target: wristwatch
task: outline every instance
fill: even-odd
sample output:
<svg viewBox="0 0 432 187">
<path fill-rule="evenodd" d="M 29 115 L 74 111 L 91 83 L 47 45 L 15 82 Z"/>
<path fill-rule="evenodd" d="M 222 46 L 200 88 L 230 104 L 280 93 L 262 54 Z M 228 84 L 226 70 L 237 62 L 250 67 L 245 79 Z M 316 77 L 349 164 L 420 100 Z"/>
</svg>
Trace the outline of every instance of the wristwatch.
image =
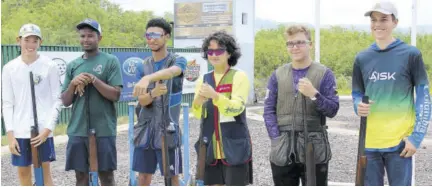
<svg viewBox="0 0 432 187">
<path fill-rule="evenodd" d="M 313 101 L 315 101 L 317 99 L 315 98 L 319 96 L 319 92 L 318 92 L 312 97 L 309 98 Z"/>
</svg>

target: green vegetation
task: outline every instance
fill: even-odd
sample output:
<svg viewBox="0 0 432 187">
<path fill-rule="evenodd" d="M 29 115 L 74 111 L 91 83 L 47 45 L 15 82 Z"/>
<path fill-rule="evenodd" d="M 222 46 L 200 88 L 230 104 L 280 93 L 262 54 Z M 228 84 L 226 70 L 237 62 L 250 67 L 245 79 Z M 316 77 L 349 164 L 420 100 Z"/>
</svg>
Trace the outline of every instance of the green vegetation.
<svg viewBox="0 0 432 187">
<path fill-rule="evenodd" d="M 75 28 L 76 24 L 87 17 L 95 19 L 101 23 L 103 32 L 103 38 L 100 44 L 101 47 L 146 47 L 146 42 L 143 36 L 145 31 L 145 25 L 149 19 L 155 17 L 152 11 L 124 11 L 117 5 L 105 0 L 9 0 L 2 0 L 2 23 L 1 44 L 14 44 L 21 25 L 31 22 L 40 26 L 44 37 L 43 45 L 70 45 L 75 46 L 79 45 L 78 38 Z M 338 90 L 341 95 L 350 95 L 352 66 L 356 53 L 366 48 L 374 41 L 368 32 L 351 30 L 338 27 L 333 27 L 326 29 L 321 29 L 321 62 L 332 69 L 337 79 Z M 277 29 L 262 30 L 256 33 L 255 44 L 255 85 L 259 98 L 263 97 L 266 83 L 269 76 L 277 67 L 289 61 L 285 45 L 284 26 L 281 26 Z M 429 68 L 432 62 L 432 35 L 417 35 L 417 46 L 422 51 L 429 77 L 432 73 Z M 410 44 L 410 36 L 406 34 L 396 33 L 397 37 Z M 167 12 L 164 17 L 170 20 L 173 16 Z M 312 57 L 315 52 L 311 50 Z"/>
<path fill-rule="evenodd" d="M 1 37 L 1 44 L 15 44 L 19 29 L 24 23 L 34 23 L 41 27 L 43 38 L 43 45 L 70 45 L 75 46 L 79 45 L 78 36 L 75 27 L 78 23 L 86 18 L 91 18 L 96 20 L 102 25 L 102 34 L 103 38 L 100 44 L 101 47 L 145 47 L 146 43 L 144 36 L 146 23 L 155 15 L 150 11 L 124 11 L 117 5 L 106 0 L 28 0 L 2 0 L 1 5 L 2 11 L 1 26 L 2 30 Z M 165 16 L 169 21 L 172 15 L 167 12 Z M 169 45 L 172 45 L 171 40 Z"/>
<path fill-rule="evenodd" d="M 349 95 L 351 92 L 351 81 L 352 67 L 354 60 L 356 54 L 362 50 L 370 46 L 374 41 L 370 33 L 346 29 L 339 27 L 334 27 L 326 29 L 321 29 L 321 44 L 320 48 L 321 56 L 320 62 L 331 68 L 335 75 L 337 80 L 338 91 L 340 95 Z M 284 36 L 285 26 L 281 26 L 277 29 L 262 30 L 256 33 L 255 42 L 255 86 L 258 93 L 258 97 L 262 98 L 268 78 L 275 69 L 281 65 L 290 61 L 285 45 L 285 40 Z M 432 64 L 432 35 L 417 35 L 417 47 L 421 50 L 429 78 L 432 72 L 429 68 Z M 410 35 L 398 33 L 394 35 L 410 45 Z M 314 49 L 310 52 L 314 60 Z M 312 39 L 314 42 L 314 30 L 312 30 Z"/>
</svg>

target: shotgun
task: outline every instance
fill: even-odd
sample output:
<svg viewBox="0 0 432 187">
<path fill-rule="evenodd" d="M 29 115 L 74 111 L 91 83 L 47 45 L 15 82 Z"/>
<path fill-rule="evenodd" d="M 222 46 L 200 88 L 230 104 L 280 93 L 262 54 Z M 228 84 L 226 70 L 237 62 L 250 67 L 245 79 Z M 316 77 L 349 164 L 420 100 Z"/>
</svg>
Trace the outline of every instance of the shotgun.
<svg viewBox="0 0 432 187">
<path fill-rule="evenodd" d="M 365 153 L 365 143 L 366 133 L 367 121 L 367 117 L 361 117 L 359 135 L 358 151 L 357 160 L 356 176 L 355 183 L 356 186 L 364 186 L 364 180 L 367 162 L 367 159 Z M 363 96 L 362 101 L 363 103 L 368 104 L 369 104 L 369 97 L 367 96 Z"/>
<path fill-rule="evenodd" d="M 40 146 L 36 147 L 33 145 L 31 145 L 32 161 L 33 166 L 35 175 L 35 185 L 38 186 L 44 186 L 43 170 L 42 166 L 41 157 Z M 35 138 L 39 135 L 37 111 L 35 93 L 34 83 L 33 74 L 31 71 L 29 75 L 30 77 L 31 94 L 32 100 L 33 115 L 34 123 L 32 127 L 31 125 L 31 138 Z"/>
<path fill-rule="evenodd" d="M 89 166 L 90 164 L 89 173 L 89 186 L 99 186 L 98 181 L 98 164 L 97 153 L 96 134 L 96 130 L 91 126 L 90 117 L 90 98 L 89 100 L 90 94 L 90 85 L 87 85 L 86 90 L 85 98 L 86 108 L 85 106 L 86 114 L 86 118 L 89 130 L 88 134 L 89 146 Z"/>
<path fill-rule="evenodd" d="M 314 154 L 314 150 L 312 142 L 309 141 L 308 130 L 306 120 L 306 99 L 303 95 L 303 117 L 304 133 L 305 153 L 305 159 L 306 173 L 305 171 L 306 185 L 309 186 L 316 186 L 316 168 Z"/>
<path fill-rule="evenodd" d="M 208 141 L 207 137 L 204 137 L 203 130 L 204 130 L 203 126 L 204 124 L 205 114 L 207 102 L 205 102 L 202 107 L 201 116 L 200 126 L 200 130 L 198 146 L 198 157 L 196 173 L 195 180 L 193 186 L 204 186 L 205 162 L 207 153 L 207 145 Z"/>
<path fill-rule="evenodd" d="M 164 96 L 160 96 L 161 100 L 162 107 L 161 109 L 162 113 L 161 117 L 162 127 L 163 134 L 161 142 L 162 156 L 162 161 L 164 177 L 165 186 L 172 186 L 170 167 L 169 154 L 168 143 L 167 145 L 168 139 L 167 134 L 168 132 L 172 133 L 175 129 L 174 124 L 171 122 L 166 120 L 165 117 L 165 101 L 166 97 Z M 166 81 L 160 80 L 159 83 L 164 84 L 168 81 Z M 167 110 L 169 110 L 169 105 L 168 103 Z M 170 96 L 169 92 L 167 97 L 171 97 Z M 166 126 L 167 122 L 170 126 Z"/>
<path fill-rule="evenodd" d="M 129 110 L 128 108 L 129 122 L 128 132 L 129 150 L 129 186 L 136 186 L 137 184 L 137 177 L 135 171 L 133 171 L 133 155 L 135 147 L 134 144 L 134 110 L 137 114 L 137 119 L 139 116 L 139 112 L 137 111 L 140 105 L 138 102 L 136 108 L 134 102 L 129 102 L 128 104 Z"/>
<path fill-rule="evenodd" d="M 161 143 L 162 145 L 162 160 L 164 176 L 164 180 L 165 186 L 172 186 L 172 184 L 171 177 L 172 179 L 171 173 L 169 167 L 170 165 L 168 152 L 169 152 L 168 148 L 168 144 L 166 143 L 167 137 L 167 129 L 163 129 L 163 134 Z"/>
</svg>

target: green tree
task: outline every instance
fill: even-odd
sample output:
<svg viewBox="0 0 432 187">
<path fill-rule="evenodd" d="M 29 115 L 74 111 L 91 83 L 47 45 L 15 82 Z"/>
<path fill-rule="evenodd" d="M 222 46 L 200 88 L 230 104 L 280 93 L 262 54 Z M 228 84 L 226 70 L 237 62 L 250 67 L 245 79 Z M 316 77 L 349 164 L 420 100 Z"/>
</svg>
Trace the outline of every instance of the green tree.
<svg viewBox="0 0 432 187">
<path fill-rule="evenodd" d="M 102 34 L 103 38 L 100 44 L 101 47 L 146 47 L 146 41 L 144 37 L 145 29 L 145 25 L 150 19 L 156 16 L 150 11 L 124 11 L 116 4 L 111 3 L 107 0 L 12 0 L 2 0 L 2 44 L 15 44 L 19 29 L 24 23 L 33 23 L 39 25 L 42 31 L 44 41 L 43 45 L 79 45 L 78 37 L 75 27 L 79 22 L 86 18 L 91 18 L 96 20 L 102 25 Z M 166 18 L 170 15 L 166 13 Z"/>
<path fill-rule="evenodd" d="M 374 41 L 370 33 L 362 31 L 358 31 L 339 27 L 331 27 L 320 30 L 320 62 L 330 68 L 334 73 L 337 79 L 338 90 L 343 94 L 350 94 L 351 86 L 351 78 L 354 59 L 357 53 L 369 47 Z M 256 33 L 255 42 L 255 86 L 259 97 L 264 96 L 266 84 L 272 72 L 281 65 L 290 61 L 285 44 L 286 39 L 284 33 L 286 26 L 281 25 L 276 29 L 261 30 Z M 430 67 L 432 63 L 432 35 L 426 35 L 422 34 L 417 36 L 417 46 L 422 53 L 426 68 L 428 72 L 430 78 L 432 74 Z M 395 33 L 395 37 L 399 38 L 410 45 L 410 36 L 407 34 Z M 312 39 L 314 42 L 314 29 L 311 30 Z M 312 49 L 311 54 L 314 60 L 314 49 Z"/>
</svg>

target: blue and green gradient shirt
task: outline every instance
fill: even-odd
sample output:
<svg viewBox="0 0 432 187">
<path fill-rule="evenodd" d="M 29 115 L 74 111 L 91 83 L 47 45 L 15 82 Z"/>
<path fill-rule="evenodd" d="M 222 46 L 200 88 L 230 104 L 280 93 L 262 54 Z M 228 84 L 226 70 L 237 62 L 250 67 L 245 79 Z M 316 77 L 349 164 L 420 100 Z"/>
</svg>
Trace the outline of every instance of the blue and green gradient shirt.
<svg viewBox="0 0 432 187">
<path fill-rule="evenodd" d="M 361 101 L 363 95 L 367 95 L 373 102 L 370 109 L 370 114 L 367 119 L 366 144 L 366 149 L 369 151 L 389 152 L 397 150 L 401 145 L 401 140 L 407 137 L 413 145 L 418 149 L 427 131 L 431 109 L 428 78 L 424 65 L 421 52 L 415 47 L 409 45 L 398 39 L 397 39 L 385 49 L 381 49 L 374 43 L 367 49 L 361 52 L 356 56 L 353 69 L 352 88 L 352 94 L 355 112 L 357 113 L 357 106 Z"/>
</svg>

